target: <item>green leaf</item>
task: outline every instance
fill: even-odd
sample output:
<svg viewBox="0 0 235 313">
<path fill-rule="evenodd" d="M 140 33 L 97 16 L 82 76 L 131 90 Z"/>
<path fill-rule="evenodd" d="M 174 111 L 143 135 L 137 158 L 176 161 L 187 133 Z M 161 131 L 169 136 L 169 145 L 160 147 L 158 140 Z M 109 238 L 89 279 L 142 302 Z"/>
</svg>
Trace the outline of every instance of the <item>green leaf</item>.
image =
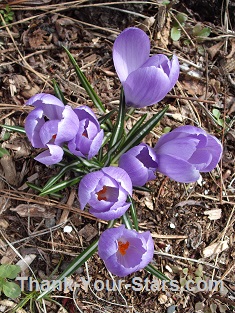
<svg viewBox="0 0 235 313">
<path fill-rule="evenodd" d="M 53 186 L 65 173 L 75 167 L 79 167 L 77 166 L 82 165 L 80 161 L 75 161 L 62 168 L 62 170 L 56 175 L 50 178 L 47 182 L 41 190 L 40 188 L 40 192 L 44 192 Z"/>
<path fill-rule="evenodd" d="M 122 89 L 120 97 L 119 107 L 118 116 L 112 132 L 112 136 L 111 136 L 109 144 L 109 148 L 108 150 L 112 148 L 121 138 L 124 132 L 124 128 L 125 112 L 125 99 L 123 89 Z"/>
<path fill-rule="evenodd" d="M 11 134 L 10 133 L 6 131 L 2 136 L 2 139 L 0 140 L 5 141 L 9 139 Z"/>
<path fill-rule="evenodd" d="M 183 27 L 186 21 L 187 21 L 188 17 L 186 14 L 182 13 L 178 13 L 176 16 L 177 21 L 178 21 Z"/>
<path fill-rule="evenodd" d="M 72 186 L 76 184 L 78 184 L 81 179 L 81 177 L 77 177 L 72 179 L 64 181 L 63 181 L 55 185 L 54 185 L 40 193 L 40 196 L 44 196 L 48 194 L 53 194 L 68 187 Z"/>
<path fill-rule="evenodd" d="M 18 274 L 21 270 L 20 266 L 16 265 L 7 264 L 4 264 L 0 265 L 0 277 L 3 278 L 15 279 Z"/>
<path fill-rule="evenodd" d="M 52 79 L 55 95 L 55 96 L 65 104 L 67 104 L 67 102 L 64 97 L 63 93 L 60 88 L 56 81 L 53 79 Z"/>
<path fill-rule="evenodd" d="M 140 128 L 147 116 L 147 114 L 145 114 L 136 122 L 128 133 L 126 137 L 126 141 L 127 140 L 137 132 L 138 132 L 139 127 Z"/>
<path fill-rule="evenodd" d="M 130 196 L 128 196 L 128 199 L 131 204 L 129 209 L 130 209 L 131 216 L 133 221 L 135 230 L 138 231 L 139 231 L 138 222 L 138 220 L 135 206 L 133 198 Z"/>
<path fill-rule="evenodd" d="M 178 41 L 180 39 L 181 35 L 181 31 L 177 26 L 176 28 L 175 26 L 171 28 L 171 39 L 174 41 Z"/>
<path fill-rule="evenodd" d="M 35 185 L 29 182 L 26 182 L 26 183 L 28 186 L 29 187 L 32 189 L 38 191 L 36 192 L 41 192 L 42 190 L 42 188 Z M 57 198 L 61 198 L 64 196 L 56 193 L 53 194 L 50 195 Z"/>
<path fill-rule="evenodd" d="M 168 277 L 158 270 L 153 266 L 150 264 L 148 264 L 145 268 L 146 272 L 147 271 L 161 280 L 170 281 L 170 279 Z"/>
<path fill-rule="evenodd" d="M 2 127 L 9 130 L 16 132 L 25 134 L 25 129 L 23 127 L 19 126 L 2 125 L 0 125 Z"/>
<path fill-rule="evenodd" d="M 219 119 L 221 115 L 221 113 L 218 109 L 214 108 L 212 111 L 213 116 L 217 119 Z"/>
<path fill-rule="evenodd" d="M 4 156 L 5 155 L 10 155 L 10 154 L 7 149 L 0 147 L 0 158 Z"/>
<path fill-rule="evenodd" d="M 164 126 L 163 132 L 164 134 L 170 132 L 171 131 L 171 127 L 166 126 L 165 128 Z"/>
<path fill-rule="evenodd" d="M 20 296 L 21 292 L 21 290 L 20 286 L 13 282 L 6 281 L 3 286 L 3 293 L 8 297 L 14 299 Z"/>
<path fill-rule="evenodd" d="M 198 24 L 194 26 L 193 31 L 193 35 L 196 37 L 208 37 L 210 35 L 211 31 L 211 29 L 207 27 L 203 27 L 199 24 Z"/>
<path fill-rule="evenodd" d="M 187 275 L 188 273 L 188 268 L 183 268 L 182 272 L 183 272 L 184 275 Z"/>
<path fill-rule="evenodd" d="M 119 160 L 120 156 L 132 147 L 139 144 L 144 137 L 154 128 L 164 115 L 168 108 L 168 106 L 165 107 L 165 108 L 158 113 L 156 114 L 138 129 L 137 129 L 135 133 L 131 134 L 133 135 L 121 145 L 120 150 L 117 155 L 113 158 L 112 162 L 114 163 L 118 161 L 116 160 Z"/>
<path fill-rule="evenodd" d="M 122 216 L 122 220 L 125 225 L 127 229 L 133 229 L 133 227 L 128 214 L 126 211 Z"/>
<path fill-rule="evenodd" d="M 83 73 L 80 69 L 76 61 L 72 55 L 67 48 L 63 47 L 67 54 L 74 68 L 78 78 L 80 81 L 82 86 L 86 91 L 90 98 L 93 102 L 96 107 L 100 112 L 105 113 L 106 111 L 101 101 L 90 84 L 87 79 Z"/>
<path fill-rule="evenodd" d="M 116 112 L 117 112 L 117 109 L 114 109 L 112 110 L 108 113 L 104 115 L 99 118 L 98 119 L 100 125 L 105 124 L 106 121 L 109 120 L 112 115 Z"/>
</svg>

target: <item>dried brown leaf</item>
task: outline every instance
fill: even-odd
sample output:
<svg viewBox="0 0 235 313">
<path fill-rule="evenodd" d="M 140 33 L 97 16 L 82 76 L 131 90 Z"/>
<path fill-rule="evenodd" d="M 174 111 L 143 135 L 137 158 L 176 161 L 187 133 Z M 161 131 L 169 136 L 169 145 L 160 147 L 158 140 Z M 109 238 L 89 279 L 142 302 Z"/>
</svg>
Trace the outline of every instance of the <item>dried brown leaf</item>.
<svg viewBox="0 0 235 313">
<path fill-rule="evenodd" d="M 12 208 L 9 210 L 16 212 L 22 217 L 36 217 L 49 218 L 53 218 L 55 215 L 55 210 L 51 209 L 53 208 L 48 208 L 40 206 L 36 204 L 21 204 L 14 208 Z"/>
</svg>

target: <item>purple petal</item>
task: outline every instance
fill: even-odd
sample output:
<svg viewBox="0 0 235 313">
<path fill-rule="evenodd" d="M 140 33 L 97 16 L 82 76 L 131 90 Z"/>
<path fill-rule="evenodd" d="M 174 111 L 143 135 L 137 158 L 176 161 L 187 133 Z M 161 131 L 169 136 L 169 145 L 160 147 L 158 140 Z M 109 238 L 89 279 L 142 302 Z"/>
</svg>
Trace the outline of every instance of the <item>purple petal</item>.
<svg viewBox="0 0 235 313">
<path fill-rule="evenodd" d="M 208 135 L 207 139 L 208 139 L 207 147 L 206 147 L 211 154 L 212 159 L 211 160 L 211 161 L 205 168 L 200 171 L 202 172 L 208 172 L 214 169 L 217 165 L 221 158 L 223 152 L 223 148 L 221 142 L 215 137 L 211 135 Z"/>
<path fill-rule="evenodd" d="M 52 120 L 45 122 L 45 123 L 41 128 L 39 132 L 40 137 L 44 146 L 49 143 L 53 143 L 55 139 L 54 140 L 53 136 L 56 136 L 58 130 L 58 126 L 59 122 L 58 120 Z"/>
<path fill-rule="evenodd" d="M 76 135 L 78 131 L 79 125 L 79 121 L 76 114 L 75 114 L 73 110 L 70 106 L 66 106 L 62 114 L 63 117 L 61 121 L 59 122 L 58 127 L 58 132 L 55 140 L 55 144 L 60 145 L 61 145 L 66 142 L 72 140 Z"/>
<path fill-rule="evenodd" d="M 170 89 L 172 89 L 176 83 L 179 77 L 180 69 L 179 61 L 178 60 L 177 56 L 173 55 L 171 62 L 171 66 L 169 78 L 170 80 Z"/>
<path fill-rule="evenodd" d="M 64 109 L 64 104 L 56 97 L 52 95 L 44 93 L 39 93 L 41 94 L 37 94 L 29 99 L 26 103 L 26 105 L 30 105 L 40 108 L 42 108 L 45 116 L 50 119 L 61 119 L 62 117 L 62 113 Z"/>
<path fill-rule="evenodd" d="M 199 171 L 191 164 L 186 161 L 177 158 L 169 155 L 158 155 L 158 166 L 157 171 L 158 171 L 174 180 L 178 182 L 186 183 L 195 182 L 199 179 L 200 175 Z"/>
<path fill-rule="evenodd" d="M 119 162 L 119 167 L 123 168 L 128 174 L 130 177 L 132 181 L 133 186 L 143 186 L 148 180 L 148 169 L 146 169 L 142 162 L 141 162 L 133 156 L 129 154 L 124 154 L 120 157 Z"/>
<path fill-rule="evenodd" d="M 189 160 L 188 158 L 188 162 L 194 165 L 196 169 L 200 171 L 200 172 L 204 169 L 210 164 L 212 160 L 212 156 L 210 152 L 205 149 L 197 149 L 190 158 Z"/>
<path fill-rule="evenodd" d="M 116 228 L 110 228 L 105 230 L 101 235 L 99 240 L 98 249 L 98 253 L 101 259 L 105 260 L 115 253 L 117 252 L 118 248 L 117 243 L 116 241 L 120 238 L 121 238 L 123 234 L 123 229 L 124 231 L 125 227 L 126 226 L 122 225 Z"/>
<path fill-rule="evenodd" d="M 83 210 L 91 198 L 92 194 L 97 186 L 97 185 L 99 181 L 103 176 L 104 175 L 101 171 L 97 171 L 85 175 L 81 180 L 79 184 L 78 195 L 79 200 L 80 204 L 80 209 Z"/>
<path fill-rule="evenodd" d="M 90 159 L 94 157 L 99 151 L 101 147 L 103 141 L 104 135 L 104 134 L 103 130 L 101 130 L 92 141 L 90 147 L 90 149 L 88 155 L 88 159 Z"/>
<path fill-rule="evenodd" d="M 153 66 L 157 68 L 159 68 L 163 67 L 164 72 L 169 76 L 170 72 L 169 65 L 168 67 L 168 62 L 170 62 L 170 61 L 167 56 L 166 56 L 162 54 L 157 54 L 148 58 L 145 63 L 141 66 L 142 68 L 145 67 L 149 67 Z M 164 69 L 163 65 L 166 64 L 165 68 Z"/>
<path fill-rule="evenodd" d="M 94 112 L 87 106 L 81 106 L 79 107 L 74 109 L 74 111 L 77 115 L 80 121 L 84 119 L 88 119 L 92 121 L 92 122 L 98 126 L 99 126 L 99 124 L 96 116 Z"/>
<path fill-rule="evenodd" d="M 39 137 L 39 132 L 41 128 L 45 123 L 45 121 L 43 117 L 43 110 L 39 108 L 38 109 L 34 109 L 34 110 L 30 112 L 26 118 L 25 123 L 25 128 L 26 134 L 29 139 L 31 143 L 34 148 L 44 148 L 45 146 L 42 142 L 40 136 Z"/>
<path fill-rule="evenodd" d="M 201 135 L 199 134 L 207 136 L 207 133 L 201 128 L 189 125 L 185 125 L 183 126 L 178 127 L 171 131 L 171 133 L 178 133 L 178 132 L 182 133 L 186 133 L 190 135 Z"/>
<path fill-rule="evenodd" d="M 118 205 L 116 209 L 111 209 L 107 211 L 99 212 L 93 208 L 90 208 L 89 212 L 96 217 L 103 220 L 111 220 L 119 218 L 125 213 L 130 206 L 130 203 L 127 204 L 122 206 Z"/>
<path fill-rule="evenodd" d="M 164 98 L 170 90 L 170 82 L 168 77 L 163 70 L 152 66 L 148 67 L 140 68 L 130 74 L 127 79 L 123 85 L 126 103 L 128 105 L 136 108 L 140 108 L 145 106 L 149 106 L 155 104 Z"/>
<path fill-rule="evenodd" d="M 113 50 L 113 59 L 115 68 L 121 82 L 123 83 L 127 78 L 129 74 L 139 68 L 148 59 L 150 51 L 150 42 L 148 37 L 145 32 L 137 28 L 132 27 L 124 30 L 117 38 L 114 43 Z"/>
<path fill-rule="evenodd" d="M 52 165 L 57 163 L 61 161 L 63 157 L 63 153 L 64 153 L 62 148 L 58 146 L 50 144 L 47 145 L 48 148 L 49 149 L 41 153 L 36 157 L 35 158 L 36 161 L 38 161 L 43 164 L 48 165 Z"/>
<path fill-rule="evenodd" d="M 199 140 L 195 138 L 189 136 L 186 138 L 176 138 L 173 140 L 167 141 L 159 147 L 159 148 L 155 150 L 157 155 L 171 155 L 177 158 L 187 161 L 194 153 L 196 151 Z"/>
<path fill-rule="evenodd" d="M 106 167 L 102 168 L 102 172 L 106 174 L 108 176 L 114 179 L 118 182 L 119 182 L 122 187 L 125 189 L 130 196 L 132 193 L 132 183 L 130 178 L 126 171 L 118 167 L 110 166 L 111 167 Z"/>
</svg>

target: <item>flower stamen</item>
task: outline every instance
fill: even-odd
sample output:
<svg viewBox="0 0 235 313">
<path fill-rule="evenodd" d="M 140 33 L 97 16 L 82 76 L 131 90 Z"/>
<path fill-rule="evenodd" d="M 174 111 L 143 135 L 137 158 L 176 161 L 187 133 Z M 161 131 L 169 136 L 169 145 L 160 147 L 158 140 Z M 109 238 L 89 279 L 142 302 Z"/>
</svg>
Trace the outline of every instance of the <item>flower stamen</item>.
<svg viewBox="0 0 235 313">
<path fill-rule="evenodd" d="M 129 246 L 129 242 L 128 241 L 125 243 L 124 243 L 120 241 L 118 241 L 118 251 L 119 251 L 121 255 L 125 255 L 127 250 Z"/>
<path fill-rule="evenodd" d="M 100 191 L 96 193 L 99 201 L 103 200 L 107 201 L 106 193 L 108 188 L 105 186 L 100 190 Z"/>
</svg>

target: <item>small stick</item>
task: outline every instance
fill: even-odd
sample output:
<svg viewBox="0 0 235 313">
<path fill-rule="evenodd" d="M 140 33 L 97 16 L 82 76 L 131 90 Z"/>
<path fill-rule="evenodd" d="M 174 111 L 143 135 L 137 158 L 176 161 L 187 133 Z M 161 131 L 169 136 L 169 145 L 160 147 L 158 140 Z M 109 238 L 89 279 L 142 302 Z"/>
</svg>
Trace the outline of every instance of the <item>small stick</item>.
<svg viewBox="0 0 235 313">
<path fill-rule="evenodd" d="M 68 220 L 68 216 L 70 211 L 69 209 L 64 209 L 60 219 L 59 224 L 66 222 Z M 70 207 L 72 207 L 75 197 L 75 190 L 72 190 L 70 194 L 68 199 L 67 204 Z"/>
</svg>

